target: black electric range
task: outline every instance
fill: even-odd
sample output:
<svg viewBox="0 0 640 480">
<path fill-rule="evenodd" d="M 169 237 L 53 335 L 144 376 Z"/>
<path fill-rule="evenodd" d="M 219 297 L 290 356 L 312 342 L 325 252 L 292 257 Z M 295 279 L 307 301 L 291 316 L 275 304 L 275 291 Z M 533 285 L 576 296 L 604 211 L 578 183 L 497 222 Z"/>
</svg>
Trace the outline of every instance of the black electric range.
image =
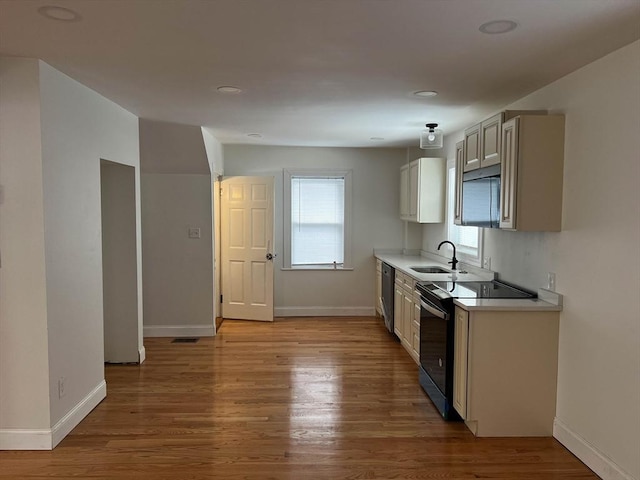
<svg viewBox="0 0 640 480">
<path fill-rule="evenodd" d="M 515 298 L 535 298 L 536 294 L 527 291 L 500 281 L 493 280 L 491 281 L 445 281 L 419 282 L 416 287 L 420 293 L 433 301 L 446 301 L 461 298 L 473 299 L 484 298 L 498 298 L 502 299 Z"/>
<path fill-rule="evenodd" d="M 454 299 L 459 298 L 471 299 L 490 298 L 498 299 L 535 298 L 535 294 L 503 282 L 494 281 L 468 281 L 420 282 L 416 286 L 421 298 L 420 331 L 420 355 L 419 382 L 445 420 L 457 420 L 461 418 L 453 407 L 453 368 L 455 331 L 454 310 L 455 312 Z"/>
</svg>

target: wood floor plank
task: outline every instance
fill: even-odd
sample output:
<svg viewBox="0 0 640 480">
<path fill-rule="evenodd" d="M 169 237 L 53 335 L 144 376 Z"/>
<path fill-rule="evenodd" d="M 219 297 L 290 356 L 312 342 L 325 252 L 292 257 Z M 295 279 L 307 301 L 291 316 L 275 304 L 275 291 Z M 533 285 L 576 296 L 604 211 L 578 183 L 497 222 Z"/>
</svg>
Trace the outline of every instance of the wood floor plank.
<svg viewBox="0 0 640 480">
<path fill-rule="evenodd" d="M 417 383 L 417 366 L 401 346 L 385 330 L 381 319 L 364 317 L 346 318 L 288 318 L 266 323 L 224 320 L 217 337 L 203 338 L 192 344 L 172 344 L 168 338 L 145 338 L 147 361 L 141 366 L 106 366 L 108 397 L 51 452 L 0 451 L 0 479 L 53 478 L 186 480 L 191 479 L 315 479 L 507 479 L 514 480 L 569 479 L 585 480 L 598 478 L 553 438 L 475 438 L 461 422 L 444 422 Z"/>
</svg>

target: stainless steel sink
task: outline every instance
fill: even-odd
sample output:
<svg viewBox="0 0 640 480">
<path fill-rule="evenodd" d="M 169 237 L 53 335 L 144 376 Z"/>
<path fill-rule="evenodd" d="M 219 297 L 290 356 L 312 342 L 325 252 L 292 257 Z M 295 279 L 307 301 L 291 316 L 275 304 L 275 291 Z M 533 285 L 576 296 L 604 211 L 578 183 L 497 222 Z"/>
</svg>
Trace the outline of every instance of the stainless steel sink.
<svg viewBox="0 0 640 480">
<path fill-rule="evenodd" d="M 435 266 L 412 266 L 414 267 L 409 267 L 410 269 L 415 271 L 419 273 L 451 273 L 451 271 Z"/>
</svg>

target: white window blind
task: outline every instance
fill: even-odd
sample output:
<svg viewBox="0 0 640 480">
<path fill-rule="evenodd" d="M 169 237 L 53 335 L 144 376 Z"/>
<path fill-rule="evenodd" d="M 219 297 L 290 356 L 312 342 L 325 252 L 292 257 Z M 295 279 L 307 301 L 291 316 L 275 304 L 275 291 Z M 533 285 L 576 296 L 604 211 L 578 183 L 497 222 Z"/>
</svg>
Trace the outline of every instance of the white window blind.
<svg viewBox="0 0 640 480">
<path fill-rule="evenodd" d="M 345 177 L 336 177 L 291 176 L 291 265 L 334 265 L 340 265 L 344 264 L 345 238 Z"/>
</svg>

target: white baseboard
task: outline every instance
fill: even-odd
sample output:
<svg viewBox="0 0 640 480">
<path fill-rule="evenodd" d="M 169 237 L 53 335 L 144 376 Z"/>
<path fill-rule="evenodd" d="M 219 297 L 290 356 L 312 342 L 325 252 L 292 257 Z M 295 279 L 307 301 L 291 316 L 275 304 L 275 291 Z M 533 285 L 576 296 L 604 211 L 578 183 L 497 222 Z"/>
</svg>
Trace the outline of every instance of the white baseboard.
<svg viewBox="0 0 640 480">
<path fill-rule="evenodd" d="M 139 348 L 139 362 L 137 363 L 141 364 L 145 361 L 146 357 L 146 351 L 144 346 L 143 346 Z"/>
<path fill-rule="evenodd" d="M 67 435 L 106 397 L 107 391 L 106 381 L 102 380 L 85 398 L 74 407 L 60 420 L 56 424 L 52 429 L 52 445 L 54 447 Z"/>
<path fill-rule="evenodd" d="M 582 437 L 573 431 L 563 422 L 555 417 L 553 428 L 553 436 L 594 472 L 604 480 L 637 480 L 627 473 L 606 455 Z"/>
<path fill-rule="evenodd" d="M 314 316 L 375 316 L 375 309 L 372 305 L 371 307 L 276 307 L 274 310 L 274 315 L 283 317 Z"/>
<path fill-rule="evenodd" d="M 0 450 L 50 450 L 53 448 L 52 443 L 51 429 L 42 430 L 34 429 L 0 429 Z"/>
<path fill-rule="evenodd" d="M 106 397 L 106 383 L 104 380 L 96 387 L 82 400 L 75 406 L 51 429 L 38 430 L 34 429 L 8 429 L 0 430 L 0 450 L 52 450 L 67 435 Z"/>
<path fill-rule="evenodd" d="M 211 325 L 146 325 L 143 327 L 144 337 L 199 337 L 214 336 L 215 334 L 213 322 Z"/>
</svg>

